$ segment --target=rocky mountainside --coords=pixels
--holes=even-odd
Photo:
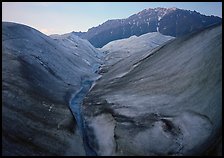
[[[96,82],[94,86],[85,98],[83,104],[83,115],[87,130],[89,146],[99,155],[203,155],[212,148],[220,141],[222,125],[222,48],[222,25],[217,25],[196,33],[172,40],[165,44],[156,48],[146,56],[140,57],[132,63],[128,64],[130,60],[127,58],[115,64]]]
[[[2,22],[2,101],[2,155],[21,155],[25,156],[30,155],[85,155],[83,142],[70,109],[69,104],[72,94],[78,92],[82,85],[82,81],[86,79],[90,80],[94,80],[99,76],[94,73],[97,66],[101,63],[100,52],[96,49],[87,41],[74,36],[61,37],[60,40],[55,40],[30,27],[16,23]],[[60,42],[61,39],[64,43]]]
[[[76,32],[75,34],[83,38],[88,40],[91,44],[97,48],[101,48],[102,47],[111,41],[119,39],[127,38],[134,35],[139,36],[146,33],[151,32],[159,32],[164,35],[167,35],[175,37],[179,37],[188,33],[195,32],[208,26],[214,24],[223,22],[220,17],[212,16],[206,16],[199,13],[195,11],[186,10],[175,8],[157,8],[153,9],[149,8],[144,10],[125,19],[121,19],[109,20],[102,24],[96,27],[91,28],[86,32]]]

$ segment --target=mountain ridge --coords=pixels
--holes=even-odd
[[[127,38],[133,35],[139,36],[146,33],[153,32],[159,32],[164,35],[167,35],[175,37],[179,37],[184,35],[190,33],[197,31],[200,29],[204,28],[209,25],[213,24],[222,23],[222,18],[213,15],[209,16],[201,14],[196,11],[186,10],[173,7],[174,8],[162,8],[158,7],[153,9],[151,8],[145,9],[124,19],[112,19],[105,22],[95,27],[90,28],[87,32],[73,32],[78,36],[85,39],[89,40],[90,43],[97,48],[101,48],[102,47],[111,41],[119,39]]]

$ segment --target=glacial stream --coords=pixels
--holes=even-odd
[[[96,154],[94,150],[93,151],[89,145],[86,130],[85,126],[85,122],[83,120],[82,111],[81,107],[83,102],[83,100],[89,91],[95,80],[82,79],[81,83],[81,87],[79,91],[75,94],[73,94],[72,98],[70,101],[70,105],[69,105],[76,120],[76,121],[80,135],[82,136],[84,148],[86,153],[86,156],[96,156]],[[100,65],[98,64],[94,64],[93,67],[94,72],[98,72],[96,71],[99,70]]]
[[[88,144],[86,131],[85,129],[85,125],[82,117],[82,113],[81,106],[84,98],[88,92],[92,85],[93,81],[88,80],[84,80],[83,82],[82,80],[82,86],[80,90],[74,95],[70,103],[70,107],[76,120],[78,127],[79,132],[83,139],[84,148],[87,156],[97,155],[96,154],[91,148],[90,148]]]

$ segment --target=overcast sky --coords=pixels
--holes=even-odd
[[[181,9],[190,10],[194,10],[199,12],[205,15],[213,15],[217,16],[222,17],[222,2],[2,2],[2,21],[6,21],[15,22],[27,25],[32,27],[48,35],[53,34],[62,34],[74,31],[86,31],[90,28],[98,25],[110,19],[117,19],[126,18],[133,14],[137,13],[144,9],[151,8],[162,7],[167,8],[176,7]]]

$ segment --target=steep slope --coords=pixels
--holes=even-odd
[[[145,54],[155,48],[161,45],[169,40],[173,39],[174,37],[169,36],[165,36],[157,32],[152,32],[154,33],[149,33],[142,35],[138,37],[136,36],[132,36],[128,38],[119,40],[116,40],[109,43],[100,49],[98,50],[100,50],[106,54],[104,59],[105,61],[104,65],[107,66],[113,65],[117,62],[123,59],[128,60],[125,58],[129,58],[131,62]]]
[[[214,24],[223,22],[222,21],[221,17],[209,16],[202,15],[195,11],[186,10],[175,8],[156,8],[152,9],[150,8],[144,10],[125,19],[121,19],[109,20],[102,24],[96,27],[90,28],[87,32],[79,33],[81,32],[75,34],[78,35],[82,38],[89,40],[91,44],[97,48],[101,48],[102,47],[111,41],[119,39],[127,38],[134,35],[139,36],[146,33],[151,32],[159,32],[163,34],[175,37],[179,37],[188,33],[195,32],[208,26]]]
[[[73,50],[73,54],[77,56],[78,59],[79,57],[81,61],[82,59],[88,66],[92,67],[93,71],[97,71],[95,70],[103,63],[102,58],[103,58],[103,54],[90,44],[89,41],[80,38],[73,33],[66,33],[68,34],[58,35],[51,35],[50,37],[54,39],[56,41],[61,45],[65,47],[65,48],[69,50]],[[86,49],[83,49],[84,48]]]
[[[154,50],[147,56],[131,65],[132,69],[124,75],[114,77],[113,67],[104,75],[99,79],[84,100],[83,107],[84,115],[84,119],[87,125],[89,145],[95,150],[98,155],[200,155],[206,152],[220,140],[222,123],[221,113],[222,109],[222,94],[221,90],[222,80],[222,26],[219,25],[191,35],[176,39]]]
[[[51,38],[30,27],[16,23],[2,22],[2,53],[3,51],[2,60],[2,104],[2,137],[2,155],[85,155],[82,139],[77,127],[70,109],[69,104],[72,94],[78,92],[82,85],[82,81],[86,79],[90,80],[95,80],[98,76],[94,71],[92,66],[85,62],[86,55],[81,56],[77,50],[67,48],[55,41]],[[93,54],[99,53],[96,49],[90,47],[82,40],[77,39],[78,45],[82,50],[91,54],[86,60],[90,62],[97,62],[99,58],[93,58]]]

